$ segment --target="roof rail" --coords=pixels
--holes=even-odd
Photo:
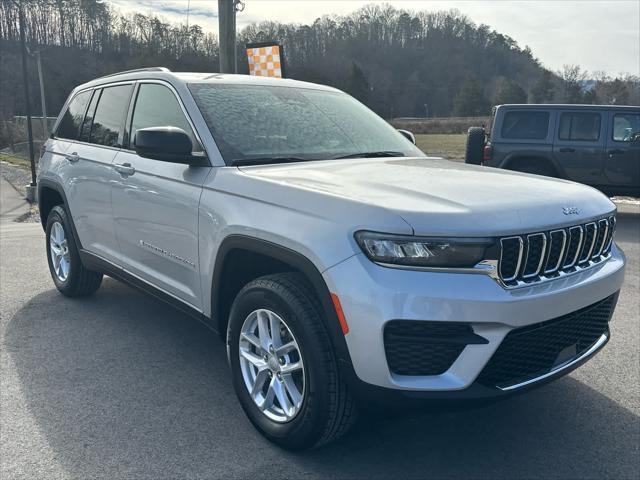
[[[171,72],[171,70],[165,67],[145,67],[147,68],[142,68],[123,71],[113,73],[96,78],[97,79],[105,78],[117,75],[139,72]]]

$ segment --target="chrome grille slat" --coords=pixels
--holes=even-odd
[[[573,254],[570,260],[568,257],[565,261],[564,268],[570,268],[574,266],[577,262],[579,256],[582,249],[584,235],[584,231],[582,226],[575,226],[570,228],[569,227],[570,241],[571,242],[575,241],[573,239],[577,234],[578,238],[574,256]],[[567,251],[567,257],[569,254],[569,248]]]
[[[505,237],[500,240],[501,248],[500,260],[499,261],[501,265],[503,261],[504,246],[505,242],[512,240],[518,241],[519,245],[518,257],[514,271],[514,274],[508,277],[504,277],[503,280],[508,282],[516,279],[519,273],[521,267],[523,255],[524,245],[522,238],[519,236],[514,236],[510,237]]]
[[[550,231],[532,233],[501,238],[498,266],[498,278],[506,288],[528,285],[544,280],[561,277],[567,274],[593,266],[609,257],[616,220],[614,215],[583,224]]]
[[[561,230],[555,230],[550,232],[549,237],[550,242],[547,257],[547,261],[545,265],[544,274],[550,274],[555,272],[559,270],[564,258],[566,246],[567,246],[567,232],[563,229]],[[554,240],[554,235],[556,238],[558,234],[562,236],[560,249],[556,263],[550,267],[549,263],[551,259],[550,256],[557,241],[558,240]]]
[[[592,254],[595,244],[597,236],[597,224],[594,222],[590,222],[584,226],[585,234],[585,243],[583,247],[582,252],[579,258],[579,264],[585,263],[591,258]]]
[[[601,255],[604,250],[605,246],[607,242],[607,238],[609,229],[609,223],[608,219],[602,219],[598,222],[599,228],[599,233],[598,237],[601,236],[601,240],[597,246],[597,250],[593,251],[592,257],[595,258]]]
[[[607,238],[603,253],[606,254],[610,251],[613,239],[613,236],[615,232],[616,223],[617,221],[615,216],[609,218],[609,228],[607,236]]]
[[[527,279],[533,278],[537,276],[541,270],[544,262],[546,249],[546,244],[547,242],[545,233],[537,233],[528,235],[527,236],[527,256],[525,260],[522,274],[522,278]],[[531,254],[532,244],[532,240],[537,238],[542,238],[542,244],[540,252],[538,261],[534,271],[530,273],[526,273],[526,272]]]

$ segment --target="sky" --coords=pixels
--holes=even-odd
[[[529,46],[536,57],[548,68],[557,71],[565,64],[577,64],[591,73],[603,71],[612,76],[624,73],[640,75],[640,0],[584,0],[580,1],[558,0],[539,0],[535,1],[517,0],[456,0],[452,1],[434,0],[371,1],[349,0],[243,0],[246,8],[236,16],[239,29],[254,22],[270,20],[288,23],[310,23],[324,14],[347,14],[369,3],[388,3],[397,8],[431,11],[457,9],[477,24],[484,23],[499,32],[515,39],[521,47]],[[189,24],[198,23],[206,31],[218,32],[217,13],[217,0],[105,0],[123,13],[137,12],[146,14],[153,13],[171,22],[186,22],[188,12]]]

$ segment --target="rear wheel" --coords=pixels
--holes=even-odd
[[[468,129],[466,148],[465,163],[479,165],[483,162],[483,152],[486,138],[485,129],[481,127],[472,127]]]
[[[71,231],[71,224],[67,214],[62,206],[54,206],[50,212],[46,224],[46,239],[48,264],[52,278],[56,287],[62,294],[72,297],[91,295],[101,286],[102,274],[86,269],[81,261],[78,249]]]
[[[235,391],[246,414],[257,429],[270,440],[286,448],[296,450],[317,447],[342,435],[350,428],[356,417],[356,406],[340,374],[331,343],[322,318],[322,311],[313,291],[303,276],[296,273],[283,273],[262,277],[251,282],[240,291],[232,306],[227,334],[228,351]]]

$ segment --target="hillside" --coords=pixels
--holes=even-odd
[[[433,117],[486,115],[494,103],[561,101],[603,101],[593,95],[587,99],[579,86],[584,72],[573,69],[568,72],[574,77],[564,79],[544,69],[528,48],[484,25],[477,25],[457,11],[434,12],[412,12],[385,5],[369,5],[346,16],[323,16],[310,25],[296,25],[267,22],[249,26],[238,33],[239,53],[247,42],[277,39],[284,43],[289,77],[336,86],[355,96],[386,118],[428,116]],[[170,24],[159,18],[139,14],[124,16],[99,0],[58,0],[54,2],[24,0],[27,40],[31,51],[41,50],[49,113],[56,114],[73,87],[95,77],[121,70],[156,65],[167,66],[174,71],[218,71],[218,38],[195,25]],[[1,2],[0,10],[0,120],[24,113],[20,67],[18,17],[16,2]],[[39,110],[39,94],[35,62],[31,61],[29,78],[34,112]],[[241,55],[239,60],[240,74],[247,71],[246,59]],[[617,89],[615,99],[629,99]],[[628,89],[627,83],[621,82],[622,90]]]

